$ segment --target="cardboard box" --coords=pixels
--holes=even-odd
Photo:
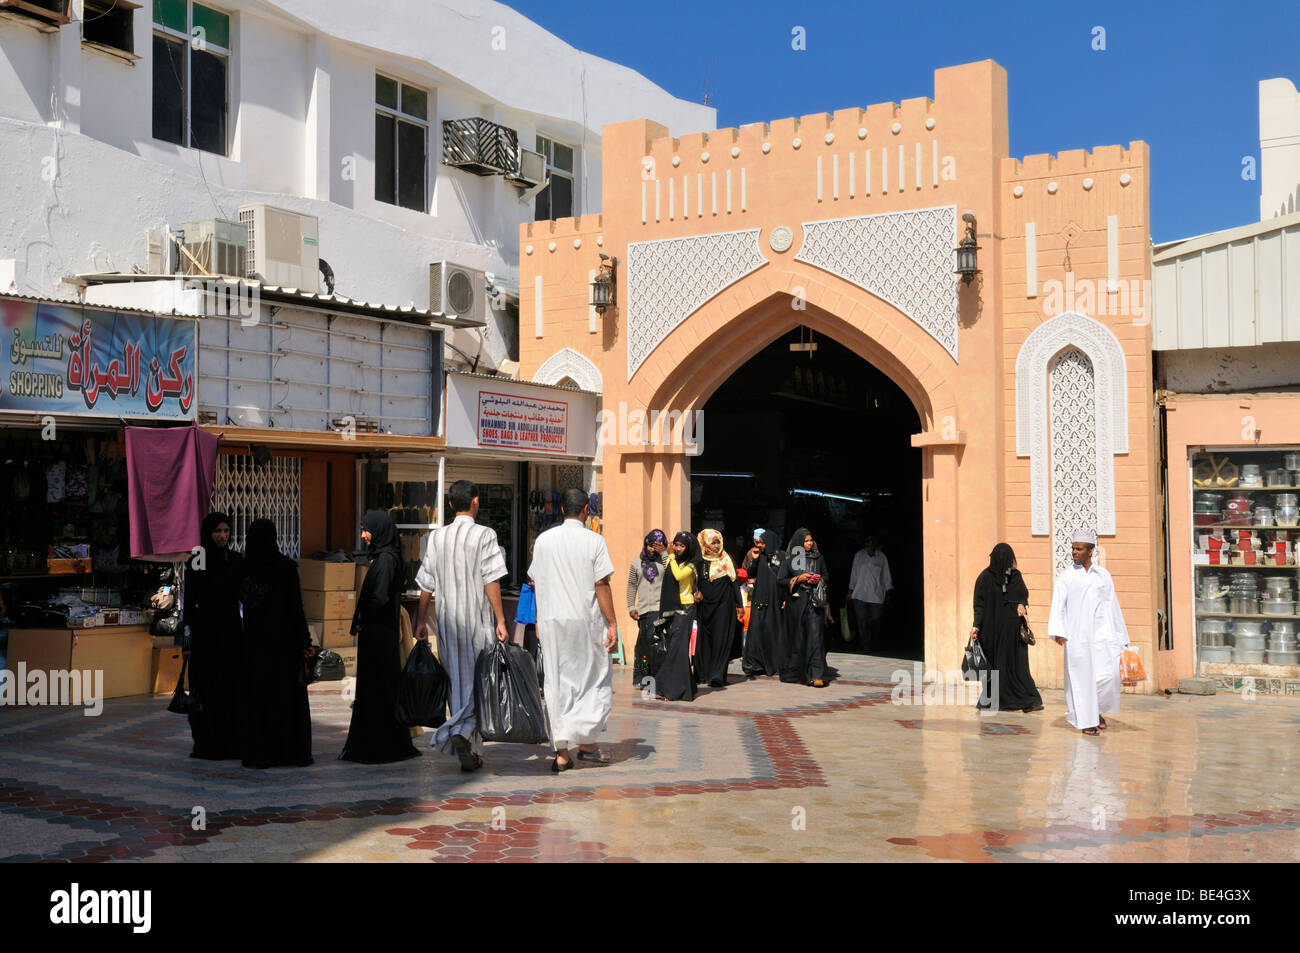
[[[368,564],[356,564],[354,576],[354,589],[359,592],[362,584],[369,568]]]
[[[48,558],[47,563],[47,574],[70,574],[91,572],[91,560],[87,558]]]
[[[351,619],[355,608],[355,593],[350,589],[343,591],[328,591],[304,589],[302,593],[305,613],[308,619]]]
[[[312,635],[312,639],[315,644],[324,648],[336,649],[341,648],[353,648],[356,644],[355,638],[350,634],[351,618],[343,619],[328,620],[309,618],[308,625]]]
[[[357,669],[357,660],[358,650],[354,648],[342,648],[338,649],[334,649],[343,659],[345,667],[345,677],[355,677]]]
[[[1229,565],[1229,558],[1230,554],[1226,551],[1217,551],[1215,552],[1199,552],[1193,553],[1193,565],[1210,565],[1214,566],[1223,565]]]
[[[173,692],[182,667],[182,650],[178,647],[171,647],[167,648],[155,647],[152,654],[152,671],[151,678],[153,694],[169,694]],[[187,669],[186,676],[187,684],[189,679]]]
[[[330,562],[317,560],[303,559],[298,562],[301,585],[304,590],[331,591],[354,591],[355,564],[348,562]]]
[[[1225,549],[1228,543],[1227,538],[1209,533],[1202,533],[1197,535],[1198,543],[1198,548],[1203,551],[1219,551]]]

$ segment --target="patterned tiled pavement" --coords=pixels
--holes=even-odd
[[[925,704],[929,699],[893,691],[892,671],[911,664],[842,654],[831,658],[841,677],[823,690],[734,677],[728,689],[704,692],[693,704],[653,701],[632,688],[628,671],[616,667],[615,711],[603,748],[615,763],[551,775],[545,748],[489,744],[483,771],[470,775],[417,740],[424,756],[392,766],[365,766],[337,761],[350,714],[337,683],[312,686],[315,766],[263,771],[190,759],[187,721],[165,711],[166,697],[111,700],[97,719],[69,709],[0,709],[0,860],[56,862],[294,861],[585,862],[784,860],[958,861],[962,862],[1300,860],[1300,706],[1291,698],[1129,696],[1102,736],[1089,739],[1065,725],[1061,692],[1045,692],[1046,712],[981,714],[964,704]]]

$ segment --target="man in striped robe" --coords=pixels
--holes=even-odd
[[[482,766],[482,741],[477,729],[474,695],[475,664],[480,651],[490,646],[493,635],[503,643],[508,637],[498,581],[509,572],[494,530],[474,522],[479,508],[478,487],[468,480],[454,482],[447,496],[456,516],[450,524],[433,530],[416,579],[420,592],[416,638],[426,640],[431,631],[436,633],[439,659],[451,678],[450,717],[436,732],[430,744],[446,754],[457,754],[463,771],[472,771]],[[436,625],[430,626],[429,609],[433,606]]]

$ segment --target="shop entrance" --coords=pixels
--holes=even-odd
[[[852,559],[870,533],[889,560],[895,588],[885,613],[883,638],[871,654],[922,660],[924,652],[922,549],[921,450],[911,447],[910,436],[923,429],[911,400],[889,377],[843,345],[802,327],[776,340],[743,365],[715,391],[704,406],[704,452],[691,461],[691,526],[720,529],[734,557],[743,554],[754,526],[777,531],[784,545],[795,528],[808,527],[825,553],[831,577],[831,602],[837,613],[847,604],[847,586]],[[846,650],[838,629],[828,641],[828,649]]]

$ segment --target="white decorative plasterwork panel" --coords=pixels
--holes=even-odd
[[[767,263],[759,247],[759,228],[695,236],[629,243],[627,257],[627,352],[629,381],[654,348],[691,314],[727,287]]]
[[[603,393],[603,378],[600,370],[592,361],[571,347],[565,347],[550,356],[538,368],[533,377],[534,382],[555,385],[567,377],[574,381],[581,389],[594,393]]]
[[[1049,373],[1051,478],[1051,512],[1054,566],[1058,573],[1071,563],[1071,541],[1076,531],[1095,531],[1098,521],[1097,476],[1109,462],[1100,458],[1096,422],[1096,393],[1094,369],[1091,361],[1079,348],[1071,346],[1062,351],[1052,362]]]
[[[1053,360],[1068,348],[1076,348],[1085,355],[1092,367],[1092,409],[1096,438],[1096,472],[1092,487],[1096,500],[1096,532],[1103,535],[1115,534],[1114,454],[1129,453],[1127,370],[1123,348],[1113,332],[1097,320],[1071,311],[1045,321],[1029,335],[1019,351],[1016,366],[1016,436],[1017,456],[1030,458],[1031,532],[1035,535],[1049,535],[1051,520],[1050,513],[1049,426],[1055,427],[1054,418],[1049,420],[1048,379]]]
[[[957,280],[953,272],[957,225],[955,205],[803,223],[804,239],[796,260],[806,262],[859,286],[896,307],[934,338],[956,361],[958,356],[958,309]]]

